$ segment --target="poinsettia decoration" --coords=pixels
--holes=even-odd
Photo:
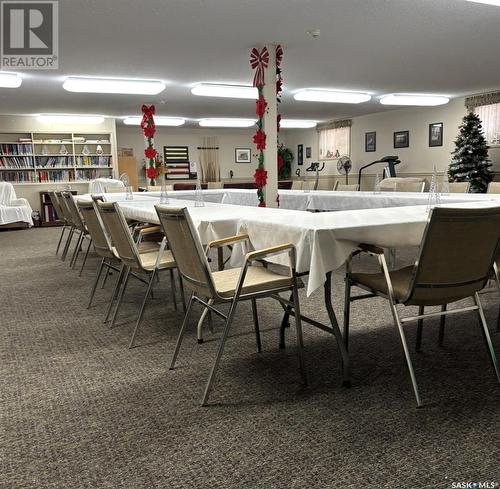
[[[251,49],[250,63],[255,72],[253,84],[258,90],[258,98],[256,102],[257,127],[255,135],[253,137],[253,141],[258,151],[258,166],[254,175],[254,181],[257,187],[257,194],[259,202],[259,207],[265,207],[264,188],[267,182],[267,174],[264,163],[264,151],[266,147],[266,134],[263,128],[263,118],[268,104],[263,95],[263,88],[265,84],[264,75],[264,71],[267,67],[269,63],[269,53],[267,48],[263,47],[260,51],[256,48]]]
[[[154,119],[155,109],[154,105],[146,106],[148,105],[142,105],[142,112],[143,116],[141,122],[141,126],[146,142],[146,147],[144,154],[147,161],[146,175],[149,180],[150,185],[154,185],[159,174],[156,163],[158,154],[154,146],[154,137],[156,130]]]

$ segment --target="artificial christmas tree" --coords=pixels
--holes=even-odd
[[[470,191],[474,193],[486,192],[489,183],[492,179],[491,164],[488,158],[488,146],[482,128],[481,121],[475,113],[471,112],[465,116],[459,129],[459,134],[456,138],[452,161],[449,167],[449,173],[451,181],[458,182],[470,182]]]

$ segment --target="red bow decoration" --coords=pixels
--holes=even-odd
[[[258,187],[262,187],[266,185],[267,181],[267,171],[263,168],[257,168],[254,175],[254,179],[255,183]]]
[[[259,119],[263,118],[265,111],[267,107],[267,102],[264,97],[260,97],[256,102],[256,115],[257,115]]]
[[[141,109],[143,116],[141,123],[141,128],[145,128],[149,120],[150,124],[149,125],[154,127],[154,119],[153,117],[155,113],[155,107],[154,105],[148,106],[143,104]]]
[[[151,160],[156,158],[157,152],[154,148],[150,146],[151,147],[146,148],[144,152],[146,158]]]
[[[150,167],[146,169],[146,174],[148,178],[148,179],[152,180],[156,179],[157,175],[157,169],[154,167]]]
[[[259,128],[253,137],[253,141],[257,148],[257,150],[261,151],[265,149],[266,147],[266,136],[265,132],[260,129]]]
[[[263,87],[265,83],[264,82],[264,69],[268,67],[269,61],[269,53],[267,47],[263,47],[260,53],[257,48],[253,48],[251,52],[250,59],[251,68],[256,70],[253,82],[253,86],[258,87]]]
[[[276,50],[276,64],[278,67],[280,66],[283,59],[284,52],[282,47],[281,45],[277,45]]]

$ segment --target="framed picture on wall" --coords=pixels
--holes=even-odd
[[[236,163],[251,163],[251,149],[249,148],[235,148],[235,159]]]
[[[374,132],[369,132],[365,133],[365,152],[375,152],[376,150],[376,132],[372,131]]]
[[[440,123],[435,123],[429,124],[429,147],[436,147],[443,146],[443,129],[444,125],[441,121]]]
[[[299,144],[297,147],[297,164],[299,165],[303,165],[303,157],[304,159],[303,150],[303,144]]]
[[[312,156],[312,148],[310,147],[306,147],[306,158],[311,158]]]
[[[395,149],[400,148],[408,148],[409,146],[409,131],[396,131],[398,132],[394,132],[394,143],[393,145]]]

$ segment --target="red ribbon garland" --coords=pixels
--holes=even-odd
[[[250,62],[252,69],[256,70],[254,75],[253,86],[258,87],[263,87],[265,83],[264,82],[264,69],[268,67],[269,61],[269,53],[267,47],[263,47],[261,51],[256,48],[252,49],[250,57]]]

